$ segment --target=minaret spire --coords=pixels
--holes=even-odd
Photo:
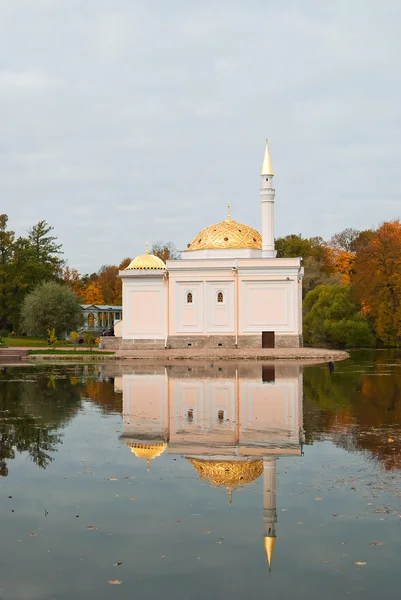
[[[268,144],[268,140],[266,137],[266,143],[264,157],[261,172],[261,176],[271,175],[272,177],[274,174],[274,172],[271,160]]]
[[[275,190],[273,187],[273,180],[274,172],[271,160],[267,139],[266,138],[265,152],[261,171],[262,185],[260,192],[262,208],[262,257],[272,258],[277,256],[274,243],[274,208]]]
[[[264,488],[264,513],[265,531],[264,542],[269,569],[270,572],[276,538],[275,524],[277,520],[276,505],[276,458],[265,458],[263,462],[264,470],[264,480],[263,484]]]

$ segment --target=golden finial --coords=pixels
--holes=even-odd
[[[230,221],[231,220],[230,211],[230,203],[228,203],[228,210],[227,217],[227,221]]]
[[[146,254],[149,254],[149,244],[147,240],[146,243]]]
[[[271,564],[275,545],[276,541],[276,537],[274,536],[275,537],[266,536],[264,539],[265,548],[267,556],[269,571],[271,570]]]
[[[273,176],[274,172],[270,156],[268,144],[268,140],[266,137],[266,143],[264,157],[261,171],[261,175],[264,176],[268,175]]]

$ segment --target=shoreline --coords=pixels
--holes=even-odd
[[[119,350],[113,355],[100,353],[88,355],[78,354],[74,356],[74,350],[70,354],[51,355],[53,354],[28,355],[26,364],[31,364],[43,362],[84,362],[88,363],[102,361],[126,362],[130,361],[143,363],[143,361],[161,362],[178,361],[250,361],[272,361],[289,362],[287,361],[310,363],[338,362],[349,358],[349,353],[345,351],[315,348],[240,349],[233,349],[217,350],[207,348],[203,349],[179,350]]]

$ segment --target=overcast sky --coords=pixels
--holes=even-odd
[[[400,216],[401,144],[401,0],[200,0],[0,0],[0,211],[9,214],[11,228],[20,235],[41,218],[53,225],[69,264],[84,273],[144,252],[146,240],[172,240],[182,250],[203,227],[225,218],[229,200],[233,218],[260,229],[260,169],[267,136],[276,174],[276,237],[292,233],[328,237],[346,227],[367,228]]]

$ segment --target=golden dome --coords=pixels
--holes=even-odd
[[[202,230],[194,239],[187,249],[187,251],[203,250],[208,249],[262,249],[262,239],[260,233],[249,226],[228,218],[220,223],[214,224]]]
[[[146,459],[149,470],[150,460],[151,460],[162,455],[167,448],[167,444],[162,442],[158,442],[151,444],[132,442],[127,442],[126,444],[137,457],[140,458]]]
[[[150,270],[150,269],[157,270],[162,270],[166,269],[165,263],[158,257],[154,255],[146,253],[146,254],[138,256],[132,260],[126,270],[139,270],[143,269]]]
[[[231,491],[237,487],[251,483],[260,477],[263,472],[263,460],[229,461],[216,461],[204,460],[192,458],[187,458],[197,471],[202,479],[206,479],[215,486],[222,486],[227,488]]]

